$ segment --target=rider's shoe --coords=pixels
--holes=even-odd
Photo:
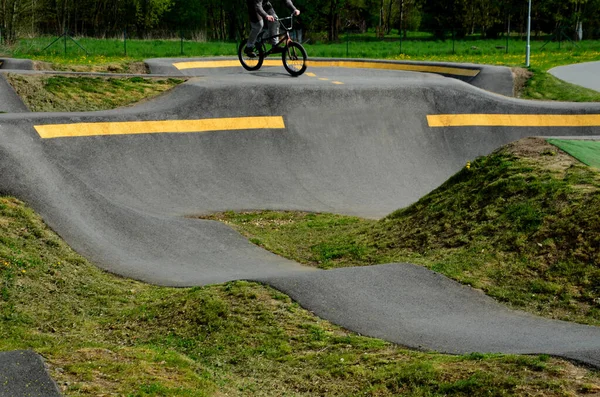
[[[254,51],[254,48],[250,47],[245,47],[244,52],[245,55],[249,57],[253,58],[257,57],[257,55]]]
[[[272,46],[271,51],[271,53],[281,53],[285,52],[285,49],[283,47],[277,46]]]

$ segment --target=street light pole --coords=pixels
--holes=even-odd
[[[532,1],[530,0],[529,1],[528,21],[527,28],[527,38],[526,59],[526,67],[529,67],[530,65],[531,45],[530,47],[531,33],[531,21]]]

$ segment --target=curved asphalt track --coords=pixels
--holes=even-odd
[[[483,295],[426,269],[403,263],[325,271],[312,270],[259,249],[231,229],[217,222],[190,219],[186,216],[225,210],[267,209],[325,211],[378,218],[410,204],[440,185],[469,161],[510,142],[529,136],[600,137],[600,121],[577,127],[494,126],[430,127],[427,116],[445,114],[521,115],[549,120],[559,116],[600,115],[600,104],[541,103],[517,100],[478,87],[510,95],[512,80],[506,68],[484,68],[475,77],[454,79],[432,74],[384,70],[311,66],[306,75],[291,79],[281,67],[267,67],[251,74],[238,68],[188,69],[183,71],[172,67],[177,60],[150,60],[151,69],[154,73],[197,76],[167,95],[131,108],[92,113],[0,115],[0,193],[15,195],[30,203],[73,248],[110,272],[156,284],[171,286],[195,286],[241,279],[260,281],[278,288],[320,316],[359,333],[378,337],[413,348],[453,353],[482,352],[545,353],[600,367],[600,328],[549,320],[510,310]],[[228,118],[282,115],[286,128],[259,128],[203,133],[117,135],[41,139],[33,126],[82,123]]]
[[[562,80],[574,84],[597,91],[600,91],[600,79],[597,77],[600,76],[600,61],[595,62],[589,62],[577,64],[561,66],[549,70],[549,73]]]

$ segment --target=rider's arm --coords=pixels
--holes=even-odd
[[[268,15],[266,11],[264,9],[262,5],[263,4],[263,0],[250,0],[254,2],[253,3],[254,10],[260,15],[260,17],[264,19],[268,17]]]
[[[298,11],[291,0],[285,0],[285,5],[291,10],[295,12]],[[299,12],[295,14],[298,15],[299,13]]]

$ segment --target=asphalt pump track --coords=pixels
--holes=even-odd
[[[541,318],[509,309],[482,294],[431,271],[408,263],[318,271],[259,249],[225,224],[190,217],[219,211],[265,209],[329,212],[377,218],[411,204],[433,190],[470,161],[512,141],[531,136],[555,136],[594,139],[600,136],[600,104],[540,103],[505,97],[512,87],[509,71],[501,68],[469,67],[479,73],[451,79],[437,74],[372,68],[311,66],[307,74],[291,79],[281,67],[267,67],[253,74],[234,67],[174,68],[178,60],[149,60],[153,72],[195,77],[165,95],[134,107],[102,112],[78,113],[13,113],[0,115],[0,193],[17,196],[30,204],[69,245],[106,271],[159,285],[182,287],[205,285],[243,279],[268,284],[284,292],[316,314],[350,330],[412,348],[450,353],[489,352],[554,355],[600,368],[600,328]]]

